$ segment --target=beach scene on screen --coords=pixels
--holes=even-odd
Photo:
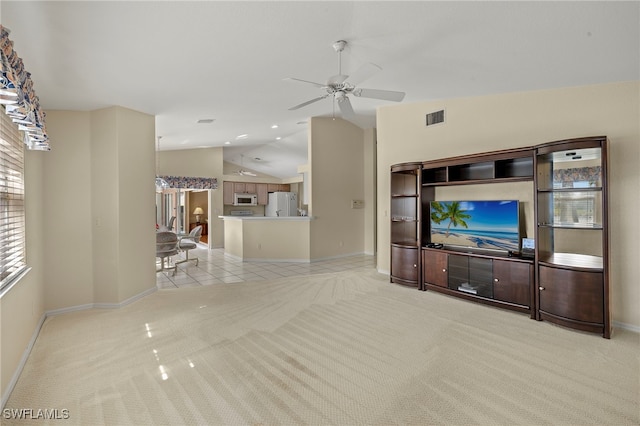
[[[490,201],[434,201],[430,203],[431,243],[440,243],[446,246],[453,246],[514,251],[519,251],[519,202],[515,200],[494,200]]]

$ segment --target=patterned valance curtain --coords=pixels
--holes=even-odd
[[[38,98],[33,89],[33,83],[30,77],[30,73],[25,70],[22,60],[13,49],[13,42],[9,38],[9,30],[0,25],[0,104],[4,104],[5,112],[24,134],[24,142],[30,150],[50,150],[49,140],[45,127],[45,113],[40,107]]]
[[[217,179],[215,178],[192,177],[176,176],[158,176],[168,182],[169,188],[192,189],[217,189]]]

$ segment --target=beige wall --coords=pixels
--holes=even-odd
[[[93,303],[93,249],[91,189],[92,173],[91,142],[91,112],[47,111],[47,127],[51,140],[52,149],[44,160],[44,230],[41,241],[44,246],[46,278],[45,293],[45,310],[50,310]]]
[[[610,168],[611,288],[613,321],[640,328],[640,310],[637,303],[640,298],[638,279],[640,275],[639,224],[637,213],[640,206],[639,194],[640,180],[640,131],[638,123],[640,115],[639,100],[640,82],[620,83],[519,93],[388,106],[379,108],[377,118],[378,146],[378,269],[385,272],[389,271],[389,169],[392,164],[410,161],[421,161],[494,150],[535,145],[551,141],[584,136],[605,135],[610,138]],[[445,124],[425,127],[425,114],[445,108]]]
[[[315,218],[311,224],[311,259],[318,259],[360,253],[364,253],[364,229],[365,209],[351,209],[351,200],[364,200],[364,163],[365,147],[363,130],[347,121],[337,118],[313,117],[310,122],[309,161],[310,167],[310,195],[309,214]]]
[[[222,178],[223,174],[223,148],[219,148],[210,148],[183,150],[160,151],[158,154],[158,173],[161,175],[184,176],[213,178],[217,178],[218,182],[218,188],[211,191],[211,205],[208,211],[209,215],[208,220],[208,239],[209,247],[224,247],[224,226],[222,220],[217,217],[223,214],[223,203],[222,190],[223,182]]]
[[[364,129],[364,166],[363,175],[364,185],[364,200],[365,204],[364,211],[363,229],[364,237],[364,252],[369,255],[374,255],[376,252],[376,202],[376,155],[377,149],[375,129]]]
[[[114,211],[118,221],[117,231],[118,247],[117,269],[118,273],[118,295],[115,301],[122,302],[156,286],[155,253],[155,186],[154,182],[155,172],[155,146],[152,142],[155,135],[155,117],[125,108],[116,108],[116,115],[117,138],[116,147],[118,159],[117,168],[109,174],[117,176],[118,194],[118,202]],[[94,247],[102,243],[94,239]],[[94,185],[94,199],[98,196]],[[93,272],[100,272],[96,267]],[[102,301],[96,298],[97,303]],[[98,213],[94,210],[94,216]]]
[[[25,159],[27,262],[31,270],[24,278],[0,299],[0,382],[3,400],[25,352],[45,313],[90,306],[117,306],[131,298],[155,289],[154,240],[154,117],[119,107],[114,107],[91,112],[47,111],[47,127],[52,147],[51,152],[27,152]]]

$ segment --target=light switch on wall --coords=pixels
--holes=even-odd
[[[351,207],[353,209],[359,209],[364,208],[364,201],[362,200],[352,200]]]

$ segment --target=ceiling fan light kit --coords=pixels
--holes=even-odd
[[[339,61],[338,74],[333,76],[329,77],[326,84],[322,84],[291,77],[287,79],[297,81],[315,86],[324,90],[328,93],[323,95],[289,108],[289,110],[296,110],[326,98],[332,94],[334,105],[336,101],[344,119],[345,118],[353,117],[355,113],[350,101],[348,95],[352,94],[357,97],[369,98],[399,102],[404,98],[405,92],[400,92],[376,89],[365,89],[356,87],[360,82],[366,80],[383,69],[377,65],[372,63],[368,63],[359,68],[351,77],[351,81],[347,81],[349,75],[342,74],[341,65],[341,55],[347,44],[346,40],[337,40],[332,46],[339,56]]]

